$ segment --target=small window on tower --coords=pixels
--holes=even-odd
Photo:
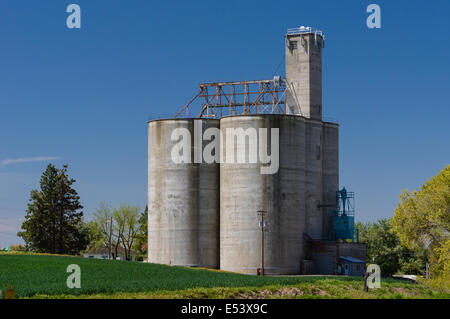
[[[320,145],[317,145],[316,148],[316,159],[319,160],[320,160],[321,152],[320,152],[321,150]]]
[[[297,48],[297,41],[290,41],[289,44],[289,49],[292,50],[298,49]]]

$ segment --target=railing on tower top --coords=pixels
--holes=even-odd
[[[325,37],[322,31],[317,29],[314,29],[310,27],[306,27],[302,26],[297,28],[292,28],[288,29],[286,35],[294,35],[301,34],[314,33],[314,34],[322,36],[322,38],[326,38]]]

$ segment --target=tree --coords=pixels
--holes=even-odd
[[[138,221],[139,227],[138,232],[136,236],[136,241],[134,247],[135,250],[140,252],[137,254],[136,259],[141,261],[145,258],[147,257],[148,246],[147,248],[146,245],[148,241],[148,206],[146,206],[144,211],[141,214]]]
[[[126,260],[131,260],[131,250],[135,243],[138,230],[139,207],[122,204],[118,209],[113,209],[108,205],[104,203],[101,203],[97,209],[93,219],[90,224],[90,232],[92,240],[90,247],[91,249],[102,248],[112,249],[111,255],[112,259],[116,259],[118,257],[120,249],[124,250]]]
[[[117,240],[122,243],[124,249],[125,255],[126,260],[131,260],[131,251],[133,246],[136,239],[136,235],[138,231],[138,224],[139,212],[140,208],[137,206],[133,206],[121,204],[119,209],[114,211],[114,215],[116,234]]]
[[[79,211],[84,207],[80,204],[78,193],[71,187],[76,180],[68,178],[67,171],[68,166],[64,165],[62,169],[58,169],[50,163],[40,178],[40,191],[36,190],[32,190],[25,220],[22,225],[22,231],[17,234],[24,239],[27,249],[39,252],[65,254],[78,254],[87,247],[89,237],[88,230],[83,221],[83,212]]]
[[[401,246],[400,240],[396,234],[392,232],[392,227],[387,219],[382,219],[375,223],[365,223],[365,224],[358,222],[356,226],[359,230],[360,237],[360,241],[366,244],[369,262],[374,262],[380,266],[382,275],[392,275],[399,271],[405,272],[409,274],[418,274],[424,266],[424,263],[419,259],[415,258],[413,252]],[[414,267],[409,263],[415,262]]]
[[[91,226],[91,240],[90,249],[103,248],[107,248],[108,250],[114,248],[110,253],[109,258],[115,259],[117,256],[117,251],[118,241],[115,241],[113,237],[114,223],[114,218],[113,213],[111,207],[107,203],[101,202],[95,212],[94,217],[90,224]]]
[[[422,249],[426,250],[430,265],[430,274],[436,278],[443,277],[448,279],[450,266],[450,238],[449,234],[450,224],[450,165],[447,165],[440,173],[428,181],[418,191],[408,192],[406,189],[400,196],[400,202],[396,209],[391,223],[395,232],[399,237],[402,244],[412,250]]]
[[[19,245],[11,245],[10,247],[11,251],[26,251],[26,248],[21,244],[17,244]]]

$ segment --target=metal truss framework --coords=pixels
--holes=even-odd
[[[277,76],[270,80],[241,81],[231,82],[203,83],[199,85],[199,93],[187,103],[174,117],[184,117],[188,118],[196,108],[196,104],[200,104],[198,118],[219,118],[226,115],[267,114],[275,113],[280,114],[286,114],[286,86],[285,79]]]

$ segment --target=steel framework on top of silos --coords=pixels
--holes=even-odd
[[[196,104],[200,104],[199,108],[201,112],[196,116],[199,118],[219,118],[225,115],[271,114],[286,114],[286,83],[285,79],[276,75],[273,79],[267,80],[240,81],[205,83],[199,84],[199,91],[175,116],[175,118],[181,117],[183,113],[187,119],[189,117],[189,113],[195,111]]]

